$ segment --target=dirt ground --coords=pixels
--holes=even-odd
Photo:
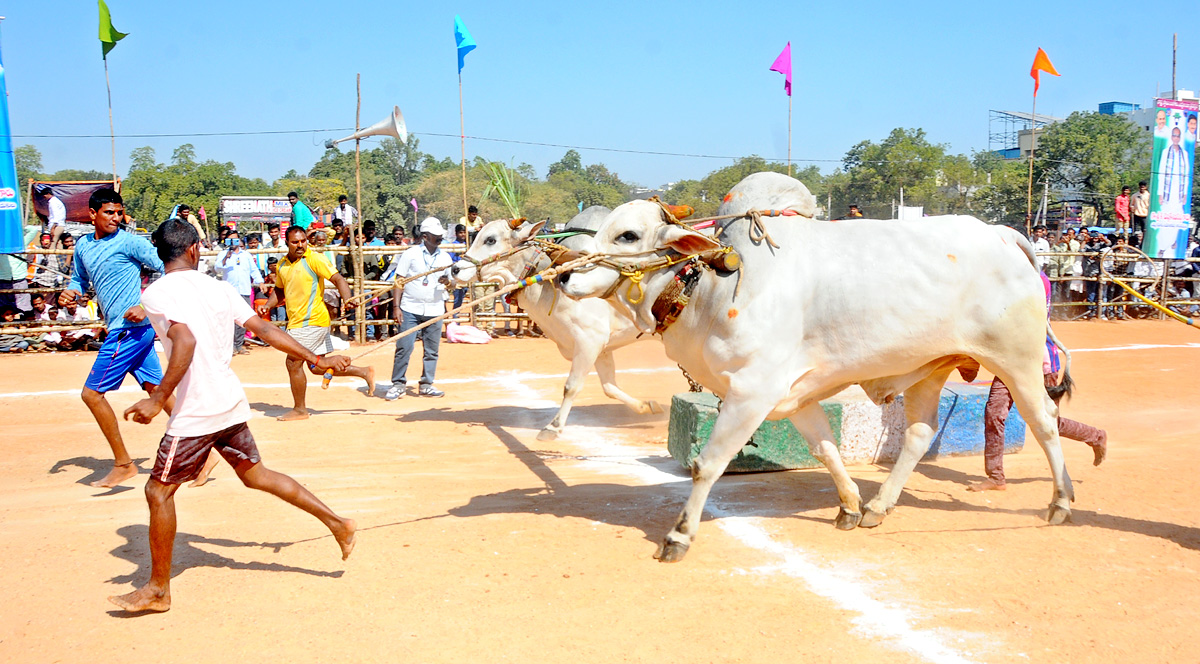
[[[667,566],[651,558],[691,486],[688,476],[665,452],[666,415],[638,416],[604,397],[593,374],[560,440],[541,444],[534,435],[553,415],[568,365],[547,340],[503,339],[485,346],[443,345],[438,375],[445,399],[370,399],[349,378],[309,391],[310,421],[276,422],[289,403],[282,354],[267,348],[234,359],[256,417],[250,423],[267,465],[292,475],[361,529],[357,550],[346,563],[319,521],[269,496],[244,489],[223,463],[208,486],[177,493],[179,520],[170,613],[129,618],[105,600],[148,579],[147,511],[141,490],[165,422],[121,425],[143,475],[114,491],[90,488],[112,460],[79,394],[92,354],[0,356],[0,412],[6,449],[0,491],[0,662],[229,660],[258,651],[275,661],[534,662],[1064,662],[1197,661],[1200,657],[1200,508],[1192,475],[1200,458],[1196,402],[1200,334],[1174,321],[1056,324],[1073,355],[1079,389],[1063,414],[1109,430],[1108,462],[1094,469],[1088,447],[1068,440],[1063,444],[1076,489],[1073,524],[1048,528],[1040,517],[1052,494],[1046,462],[1036,444],[1006,458],[1008,492],[968,493],[965,484],[982,476],[982,458],[953,458],[920,464],[895,512],[877,530],[835,531],[836,495],[824,469],[725,478],[716,485],[698,540],[682,563]],[[630,393],[666,403],[687,384],[654,340],[617,352],[621,383]],[[849,469],[867,498],[875,493],[888,468],[863,465]],[[385,383],[392,355],[385,350],[367,357]],[[128,384],[110,399],[119,412],[139,398]]]

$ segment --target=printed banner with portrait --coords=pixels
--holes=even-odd
[[[1153,257],[1180,259],[1186,256],[1189,235],[1192,225],[1192,183],[1197,135],[1197,122],[1200,106],[1197,102],[1157,99],[1151,166],[1151,207],[1143,246],[1144,252]]]

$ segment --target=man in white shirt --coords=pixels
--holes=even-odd
[[[253,308],[253,286],[263,284],[263,277],[256,264],[254,255],[243,250],[239,233],[236,229],[232,229],[226,238],[226,247],[216,258],[214,266],[222,280],[230,284],[249,306]],[[239,325],[235,324],[233,354],[249,354],[244,346],[245,338],[245,330]]]
[[[348,196],[344,195],[339,195],[338,204],[334,209],[332,215],[333,219],[341,220],[345,228],[352,228],[355,220],[359,215],[358,211],[353,207],[348,205]]]
[[[1046,237],[1047,228],[1043,225],[1038,225],[1033,230],[1033,239],[1032,243],[1034,251],[1037,255],[1035,257],[1037,269],[1043,270],[1047,257],[1041,254],[1051,252],[1051,247]]]
[[[356,522],[338,516],[292,477],[265,468],[247,424],[251,413],[243,388],[230,366],[231,330],[236,321],[272,345],[321,369],[343,370],[349,365],[349,357],[328,355],[319,358],[287,334],[262,319],[227,285],[197,272],[200,247],[195,229],[179,219],[170,219],[154,231],[155,246],[165,265],[165,274],[144,291],[141,303],[169,358],[164,378],[149,396],[125,410],[124,417],[147,425],[161,410],[174,391],[177,397],[145,492],[150,509],[151,578],[147,584],[130,593],[108,599],[130,613],[169,611],[172,550],[177,526],[173,495],[182,483],[198,477],[214,449],[230,463],[245,486],[268,492],[315,516],[331,530],[346,560],[355,545]]]
[[[400,298],[401,336],[397,339],[393,365],[392,384],[384,398],[390,401],[403,396],[406,390],[406,374],[417,334],[421,337],[423,349],[423,371],[418,390],[419,396],[442,397],[444,392],[433,387],[442,326],[434,323],[413,335],[403,335],[404,332],[444,313],[446,287],[449,283],[448,268],[453,264],[450,255],[439,248],[444,232],[439,220],[430,216],[419,225],[421,244],[411,247],[399,255],[387,272],[397,278],[407,278],[438,268],[444,268],[441,273],[433,273],[407,283]]]
[[[47,229],[51,236],[50,248],[58,248],[60,235],[65,231],[66,215],[66,209],[64,203],[54,195],[52,188],[47,185],[43,185],[40,192],[45,200],[48,207],[48,225]]]

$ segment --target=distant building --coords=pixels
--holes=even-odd
[[[1005,159],[1018,159],[1029,155],[1031,144],[1031,129],[1035,119],[1030,113],[1015,111],[1004,111],[990,110],[989,115],[989,151]],[[1036,118],[1036,126],[1040,130],[1053,123],[1060,122],[1059,118],[1039,114]]]
[[[1135,104],[1124,102],[1111,101],[1099,104],[1098,110],[1100,114],[1109,115],[1113,115],[1127,113],[1141,109],[1140,104]]]
[[[1136,108],[1127,112],[1121,113],[1130,119],[1135,124],[1147,131],[1152,131],[1155,125],[1156,107],[1151,103],[1147,108]],[[1178,101],[1198,101],[1196,93],[1190,90],[1180,89],[1171,94],[1165,95],[1160,98],[1170,99],[1173,98]]]

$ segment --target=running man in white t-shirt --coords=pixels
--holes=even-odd
[[[347,559],[355,544],[355,521],[339,517],[315,496],[289,476],[267,469],[261,462],[255,443],[246,423],[252,415],[242,386],[230,367],[233,324],[243,325],[259,338],[291,355],[324,369],[342,370],[349,366],[349,357],[329,355],[320,358],[282,331],[256,315],[231,286],[197,272],[200,248],[196,230],[185,222],[171,218],[153,233],[157,251],[165,266],[165,274],[142,294],[142,306],[163,344],[169,361],[163,379],[148,397],[128,408],[123,416],[147,425],[161,410],[173,391],[177,397],[145,492],[150,508],[151,581],[134,592],[108,599],[128,612],[167,611],[170,607],[170,572],[176,523],[173,495],[181,484],[196,478],[213,448],[227,460],[247,487],[266,491],[315,516],[329,528]]]

